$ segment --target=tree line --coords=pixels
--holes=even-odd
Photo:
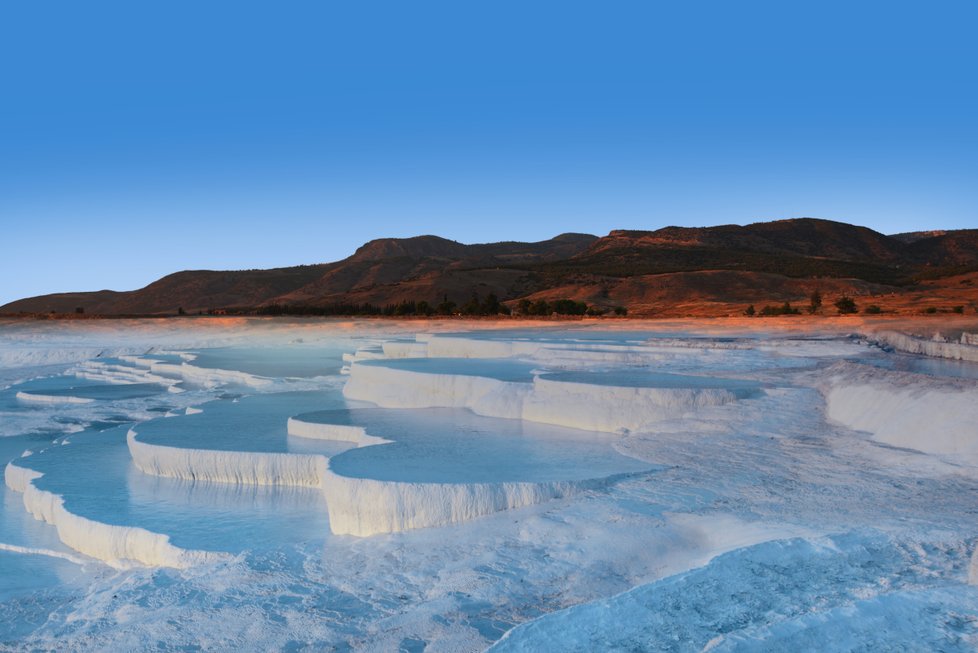
[[[391,317],[410,316],[494,316],[498,315],[539,316],[561,315],[578,316],[599,316],[611,312],[619,316],[627,315],[627,308],[620,306],[613,309],[606,309],[569,299],[541,300],[532,301],[525,298],[519,301],[514,309],[501,302],[493,292],[482,298],[474,292],[468,301],[460,305],[444,296],[441,302],[434,304],[424,300],[406,300],[381,306],[368,303],[347,303],[341,302],[322,305],[290,304],[271,304],[257,308],[254,313],[264,316],[383,316]]]
[[[801,309],[793,306],[787,301],[780,305],[765,305],[758,311],[751,303],[744,312],[745,315],[752,317],[756,315],[763,317],[772,316],[795,315],[801,314]],[[833,303],[840,315],[854,314],[859,312],[856,302],[845,293]],[[821,310],[823,303],[823,298],[820,290],[814,289],[809,298],[809,303],[805,310],[812,316]],[[872,305],[866,308],[866,313],[880,313],[881,311],[878,306]]]

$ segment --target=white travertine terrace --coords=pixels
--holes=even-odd
[[[354,364],[343,393],[347,398],[372,402],[386,408],[461,407],[484,416],[526,420],[535,422],[609,433],[640,430],[662,420],[674,418],[701,407],[719,405],[736,400],[738,395],[726,388],[626,387],[596,383],[564,382],[537,375],[531,383],[512,382],[472,375],[431,373],[373,365]]]
[[[736,388],[680,376],[642,384],[656,375],[647,367],[637,368],[640,377],[635,384],[589,374],[536,373],[515,381],[508,371],[526,363],[503,363],[500,377],[413,370],[410,356],[513,359],[518,356],[541,363],[638,361],[647,363],[673,347],[604,343],[546,343],[438,335],[421,337],[416,341],[392,341],[383,345],[383,354],[399,364],[384,365],[377,347],[345,357],[351,373],[343,391],[346,398],[371,402],[383,408],[464,408],[487,417],[514,419],[599,432],[633,432],[651,429],[656,423],[743,398]],[[143,441],[134,427],[126,437],[131,458],[140,472],[163,477],[247,485],[276,485],[321,488],[325,495],[332,533],[361,536],[448,525],[509,509],[520,508],[615,483],[616,476],[578,480],[482,482],[414,482],[345,476],[331,469],[329,457],[321,454],[215,450],[179,447]],[[841,362],[823,389],[829,418],[889,444],[947,454],[978,455],[978,396],[962,384],[938,380],[939,388],[907,381],[905,373],[892,373],[893,382],[881,381],[879,369],[862,375],[854,365]],[[171,546],[167,537],[144,529],[107,525],[69,513],[59,495],[36,488],[33,481],[41,476],[21,463],[11,463],[5,473],[8,486],[24,494],[25,505],[34,516],[56,525],[63,542],[78,551],[118,565],[133,563],[179,567],[216,555]],[[323,423],[296,416],[287,421],[289,437],[349,442],[361,447],[386,445],[392,441],[372,435],[361,425]],[[177,376],[201,383],[244,383],[258,388],[273,381],[248,374],[130,357],[151,375]],[[86,368],[101,380],[146,380],[124,369],[97,365]],[[924,350],[971,346],[911,339]],[[24,401],[72,401],[80,398],[29,394]],[[922,444],[919,433],[932,434]],[[186,408],[185,415],[200,409]]]
[[[486,377],[467,375],[425,373],[376,365],[364,365],[354,364],[343,394],[350,399],[369,401],[385,408],[424,408],[433,407],[456,408],[469,408],[478,415],[506,418],[521,418],[524,398],[532,389],[531,384],[503,381]]]
[[[332,533],[365,536],[411,529],[448,525],[503,510],[522,507],[565,496],[584,490],[607,486],[614,478],[545,482],[455,483],[415,483],[346,477],[330,470],[328,457],[312,454],[217,451],[173,447],[140,442],[136,431],[130,431],[127,438],[132,459],[141,472],[164,477],[255,485],[291,485],[322,488],[325,494]],[[290,422],[290,435],[357,442],[359,446],[382,445],[390,441],[366,433],[362,427],[304,422],[294,418]]]
[[[960,343],[920,338],[908,334],[891,331],[882,331],[875,334],[876,340],[881,344],[903,352],[914,354],[920,354],[932,357],[974,362],[978,362],[978,346],[975,346],[978,335],[964,333]]]
[[[185,361],[180,364],[150,359],[137,356],[122,356],[121,359],[147,369],[155,375],[166,377],[176,377],[188,382],[208,387],[212,387],[222,384],[242,385],[255,388],[265,388],[273,385],[274,380],[235,370],[227,370],[215,368],[208,368],[192,365],[188,360],[192,361],[194,357],[190,355],[183,357]]]
[[[545,377],[536,377],[533,383],[533,392],[528,394],[523,406],[522,418],[531,421],[601,432],[639,431],[649,428],[657,422],[677,417],[699,408],[725,404],[736,400],[736,394],[724,388],[688,388],[624,387],[552,380]]]
[[[16,397],[19,401],[35,403],[62,404],[84,404],[93,403],[95,400],[91,398],[71,396],[67,395],[50,395],[31,392],[20,391],[16,393]]]
[[[424,342],[402,341],[390,341],[383,343],[382,347],[383,355],[387,358],[413,358],[427,355],[427,346]]]
[[[305,454],[212,450],[177,447],[141,442],[135,430],[130,430],[127,436],[129,451],[135,465],[143,473],[172,478],[252,485],[279,485],[319,487],[328,461],[327,457],[316,454]]]
[[[305,421],[298,417],[290,417],[287,423],[287,431],[290,436],[316,440],[325,440],[351,442],[361,447],[388,443],[389,440],[367,434],[364,427],[313,422]]]
[[[25,509],[36,518],[52,525],[57,529],[59,539],[68,547],[113,566],[122,568],[137,564],[151,566],[182,568],[227,558],[226,554],[185,549],[172,545],[168,536],[137,527],[114,525],[101,522],[72,513],[65,506],[64,496],[40,489],[34,483],[43,474],[11,461],[5,468],[5,482],[10,489],[22,493]]]
[[[849,428],[870,433],[875,440],[892,445],[936,454],[957,455],[978,460],[978,392],[973,384],[953,379],[940,379],[924,375],[899,372],[886,372],[876,368],[846,363],[841,363],[830,368],[831,375],[823,387],[827,417]]]
[[[496,512],[529,506],[564,497],[586,490],[607,486],[614,478],[574,481],[475,483],[420,483],[381,481],[370,479],[345,477],[328,470],[322,485],[327,498],[332,533],[362,536],[441,526],[469,520]]]

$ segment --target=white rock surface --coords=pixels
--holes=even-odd
[[[283,485],[319,487],[327,462],[327,457],[315,454],[269,453],[238,451],[223,451],[175,447],[141,442],[136,431],[130,430],[127,436],[128,447],[134,463],[141,472],[158,476],[188,480],[204,480],[216,482],[257,485]]]
[[[349,380],[343,390],[345,398],[368,401],[387,408],[426,408],[433,407],[456,408],[468,408],[480,415],[507,418],[519,418],[522,414],[523,400],[532,389],[531,384],[506,382],[495,379],[468,375],[442,374],[430,374],[375,365],[359,365],[353,364]]]
[[[48,395],[37,393],[20,391],[16,393],[16,398],[20,401],[31,403],[58,404],[84,404],[93,403],[95,400],[91,398],[79,397],[64,395]]]
[[[874,440],[901,447],[914,449],[928,453],[963,456],[962,460],[978,461],[978,388],[972,383],[950,379],[939,379],[923,375],[890,372],[865,366],[843,364],[832,367],[834,371],[824,389],[828,418],[852,429],[871,433]]]
[[[63,496],[37,488],[32,482],[44,475],[11,462],[5,468],[5,481],[8,487],[23,494],[23,500],[26,510],[36,518],[56,527],[60,540],[68,547],[113,566],[123,568],[137,564],[152,566],[183,568],[227,558],[226,554],[182,549],[171,544],[168,536],[140,528],[107,524],[74,514],[65,508]]]
[[[386,408],[467,408],[479,415],[515,419],[602,432],[632,431],[646,428],[658,421],[675,418],[702,407],[719,405],[737,400],[735,393],[725,389],[699,388],[649,388],[563,382],[537,377],[530,383],[517,383],[470,375],[426,373],[375,365],[354,365],[343,394],[350,399],[368,401]]]
[[[876,339],[882,344],[902,352],[958,360],[978,362],[978,348],[970,340],[971,334],[963,334],[961,343],[948,342],[941,340],[936,341],[919,338],[903,333],[888,331],[883,331],[876,334]],[[964,339],[965,335],[970,337]]]
[[[452,483],[415,483],[382,481],[344,477],[328,470],[323,481],[323,488],[327,498],[332,533],[362,536],[441,526],[469,520],[496,512],[523,507],[571,495],[583,490],[607,485],[613,479],[602,479],[589,481],[479,483],[456,484]]]

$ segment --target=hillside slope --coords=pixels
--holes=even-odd
[[[270,306],[321,307],[371,304],[377,306],[419,301],[435,305],[447,299],[458,304],[492,294],[505,301],[523,298],[570,298],[605,307],[624,305],[648,315],[699,304],[727,311],[746,302],[799,301],[817,287],[830,293],[881,296],[919,292],[920,282],[936,280],[948,302],[961,295],[961,303],[971,306],[969,273],[978,271],[978,230],[930,231],[887,236],[863,227],[825,220],[804,218],[752,224],[696,228],[670,227],[652,231],[616,230],[601,238],[584,234],[563,234],[547,241],[528,243],[511,241],[468,245],[435,236],[377,239],[364,244],[350,257],[333,263],[267,270],[177,272],[140,289],[126,292],[64,293],[24,299],[0,307],[1,313],[65,313],[81,308],[88,314],[172,314],[178,311],[251,310]],[[966,275],[953,283],[940,284],[954,275]]]

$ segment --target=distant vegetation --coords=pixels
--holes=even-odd
[[[818,289],[814,289],[810,296],[810,301],[808,309],[808,314],[814,314],[818,312],[821,308],[822,304],[822,297],[821,293]]]
[[[752,304],[744,310],[744,315],[751,317],[758,315],[762,317],[773,317],[779,315],[801,315],[801,311],[790,304],[792,302],[786,302],[778,306],[773,306],[769,304],[763,307],[758,311]]]
[[[256,314],[264,316],[280,316],[284,315],[309,316],[381,315],[383,310],[368,303],[358,304],[335,303],[322,306],[295,304],[272,304],[260,307],[255,310]]]
[[[912,276],[911,280],[913,283],[944,278],[952,276],[956,276],[978,271],[978,265],[969,264],[971,265],[938,265],[928,266],[919,270]],[[970,285],[971,281],[962,281],[963,284]]]
[[[695,246],[678,248],[662,247],[603,252],[561,261],[528,266],[524,268],[541,274],[548,279],[564,279],[567,275],[590,274],[619,277],[705,270],[733,270],[771,273],[796,278],[829,277],[840,278],[857,278],[876,283],[900,286],[914,282],[909,272],[899,267],[870,263],[817,258],[786,254]]]
[[[500,303],[496,294],[490,293],[484,300],[480,301],[478,293],[473,292],[471,299],[465,304],[457,312],[463,315],[470,316],[490,316],[502,314],[507,315],[511,313],[510,309],[505,305]],[[446,298],[444,304],[451,304]],[[452,314],[447,312],[441,314]]]
[[[560,299],[550,302],[541,299],[533,302],[527,299],[521,299],[517,305],[517,312],[522,315],[537,316],[547,316],[555,313],[559,315],[585,315],[588,311],[588,305],[583,302],[578,302],[567,299]]]
[[[761,310],[759,314],[763,317],[770,316],[797,315],[801,313],[800,309],[792,307],[790,303],[786,301],[781,305],[777,306],[773,305],[765,305]]]
[[[722,306],[741,294],[733,292],[750,276],[757,276],[758,294],[743,299],[798,300],[800,309],[813,315],[827,313],[833,302],[821,296],[826,289],[814,288],[813,279],[846,278],[887,285],[889,289],[854,286],[861,293],[903,295],[896,286],[909,286],[927,280],[978,271],[978,229],[888,236],[863,228],[825,220],[799,219],[739,226],[733,225],[697,228],[666,227],[655,231],[614,231],[602,238],[572,233],[536,243],[501,242],[469,246],[430,235],[403,239],[382,238],[366,244],[349,257],[332,263],[265,270],[191,270],[170,274],[138,290],[61,293],[19,300],[0,307],[4,313],[70,314],[74,317],[178,314],[181,306],[191,313],[210,305],[210,315],[359,315],[505,315],[507,306],[527,316],[625,314],[625,309],[610,306],[608,289],[619,285],[619,278],[632,278],[615,301],[626,302],[643,295],[643,287],[686,289],[697,299]],[[602,286],[602,306],[591,306],[568,298],[531,301],[529,306],[515,306],[519,297],[561,294],[580,296]],[[657,301],[653,313],[664,315],[681,309],[681,291]],[[443,290],[423,294],[412,281],[424,277],[436,288],[457,289],[453,300],[433,298]],[[957,304],[970,313],[971,294],[943,299],[939,312],[954,311]],[[475,288],[498,293],[499,299],[484,297],[468,298],[457,290]],[[752,314],[791,315],[776,305],[766,312],[759,304]],[[671,279],[645,280],[641,276],[680,273]],[[633,306],[632,311],[647,313],[654,309],[646,304]],[[970,279],[960,279],[962,289],[975,282]],[[763,287],[780,289],[767,296]],[[723,271],[745,273],[728,277]]]
[[[850,314],[854,314],[858,312],[858,309],[855,301],[847,295],[842,295],[834,304],[840,315]]]
[[[336,303],[319,306],[299,304],[271,304],[254,309],[256,314],[264,316],[280,316],[284,315],[307,316],[433,316],[437,315],[488,316],[504,315],[531,316],[550,316],[554,314],[564,316],[599,316],[608,313],[607,309],[568,299],[559,299],[551,301],[522,299],[517,304],[515,310],[504,304],[492,292],[482,300],[477,293],[473,293],[469,301],[460,306],[446,296],[440,303],[433,305],[427,301],[406,300],[398,303],[379,307],[369,303]],[[627,316],[627,308],[622,305],[610,310],[617,316]]]
[[[787,301],[780,305],[764,305],[758,313],[753,304],[749,305],[744,311],[744,315],[751,317],[756,315],[764,317],[791,315],[798,315],[801,313],[800,309],[794,307]]]
[[[928,314],[945,313],[964,314],[965,310],[965,305],[957,305],[951,307],[948,309],[940,309],[934,306],[930,306],[924,309],[922,313]]]

